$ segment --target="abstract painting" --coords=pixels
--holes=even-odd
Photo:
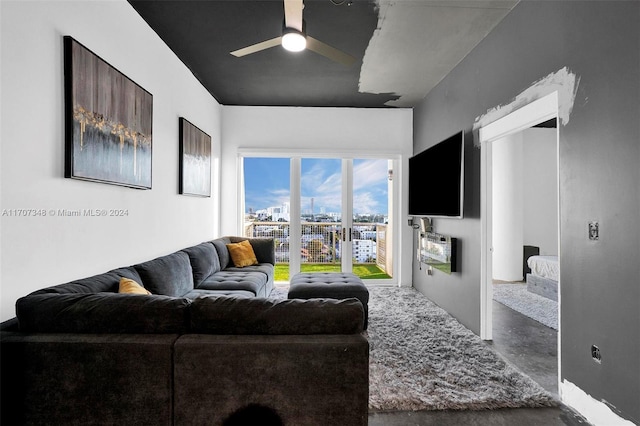
[[[65,126],[66,138],[65,161],[65,177],[118,185],[142,189],[151,189],[152,151],[152,113],[153,99],[152,95],[71,37],[64,36],[65,105]]]
[[[180,171],[180,177],[179,194],[207,197],[211,196],[211,137],[184,118],[180,116],[179,123],[179,127],[180,139],[179,143]]]

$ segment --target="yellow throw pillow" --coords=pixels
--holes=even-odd
[[[231,258],[233,262],[236,267],[242,267],[254,265],[258,265],[258,262],[253,249],[249,241],[245,239],[244,241],[237,243],[228,244],[226,245],[230,253]]]
[[[137,294],[146,295],[152,294],[142,286],[135,281],[127,278],[121,277],[119,284],[119,293]]]

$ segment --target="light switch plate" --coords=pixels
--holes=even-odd
[[[589,239],[595,241],[599,240],[599,222],[597,221],[590,221],[588,224],[588,231]]]

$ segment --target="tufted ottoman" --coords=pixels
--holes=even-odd
[[[350,273],[334,272],[325,272],[323,273],[298,273],[291,278],[288,294],[289,299],[329,298],[336,299],[357,298],[362,303],[364,310],[364,328],[367,329],[368,319],[368,307],[369,293],[361,279],[354,274]]]

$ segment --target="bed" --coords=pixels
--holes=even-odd
[[[557,301],[558,297],[559,265],[558,256],[542,255],[533,255],[527,258],[527,265],[531,271],[526,274],[527,289],[531,292],[538,294],[552,300]]]

